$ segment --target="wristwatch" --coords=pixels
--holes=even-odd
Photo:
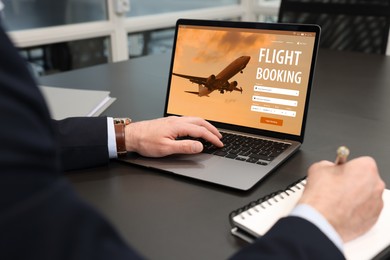
[[[117,149],[117,153],[118,157],[122,157],[126,156],[127,152],[126,148],[125,133],[125,126],[130,124],[133,121],[129,118],[113,118],[114,125],[115,131],[116,143]]]

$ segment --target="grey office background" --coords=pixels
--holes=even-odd
[[[276,22],[281,0],[181,0],[163,0],[159,1],[147,0],[61,0],[57,1],[43,0],[3,0],[5,7],[2,13],[3,23],[15,43],[20,49],[21,54],[28,60],[34,73],[38,76],[42,76],[111,62],[115,62],[150,55],[165,53],[171,51],[175,23],[178,18],[218,19],[247,21]],[[388,47],[387,56],[390,52]]]
[[[181,1],[169,0],[154,1],[148,0],[62,0],[55,1],[44,0],[3,0],[4,5],[3,16],[3,23],[24,57],[29,61],[34,71],[38,76],[51,74],[86,67],[109,62],[114,62],[149,55],[164,53],[171,50],[175,22],[178,18],[183,17],[206,19],[242,20],[253,21],[276,21],[280,0],[185,0]]]

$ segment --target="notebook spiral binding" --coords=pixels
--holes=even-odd
[[[261,198],[251,202],[244,206],[231,212],[229,215],[229,221],[231,226],[234,227],[233,218],[238,215],[252,208],[263,203],[264,202],[268,202],[270,206],[272,205],[269,201],[270,199],[274,199],[276,203],[277,201],[276,196],[278,196],[282,199],[284,199],[282,195],[285,195],[290,196],[290,194],[286,191],[296,192],[293,190],[293,186],[299,189],[301,189],[298,184],[302,184],[304,186],[306,183],[306,177],[302,177],[304,178],[299,179],[296,181],[287,186],[285,189],[276,191],[269,194]],[[249,211],[248,214],[250,214]]]

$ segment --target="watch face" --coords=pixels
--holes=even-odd
[[[129,118],[114,118],[113,121],[114,119],[114,124],[122,124],[127,125],[131,123],[133,121]]]

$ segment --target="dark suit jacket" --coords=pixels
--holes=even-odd
[[[345,259],[343,255],[333,243],[314,225],[306,220],[299,217],[287,217],[280,220],[262,237],[252,244],[240,251],[231,258],[235,260],[240,259],[258,259],[277,260],[314,259],[312,260],[327,259]]]
[[[107,143],[108,138],[107,135],[107,117],[92,117],[84,118],[78,117],[80,118],[70,118],[58,121],[53,120],[54,128],[56,131],[59,144],[59,148],[62,167],[65,171],[75,169],[88,168],[108,163],[109,159]]]
[[[24,61],[20,58],[3,31],[0,28],[0,208],[0,259],[137,259],[138,255],[126,245],[111,225],[92,208],[82,201],[75,193],[70,185],[62,176],[63,169],[85,167],[108,162],[107,148],[106,123],[105,118],[89,119],[71,119],[53,123],[42,96],[28,72]],[[265,236],[249,247],[241,251],[235,258],[278,259],[338,259],[343,257],[334,245],[312,224],[302,219],[290,217],[281,221]]]
[[[53,124],[43,98],[27,69],[25,62],[21,59],[1,28],[0,31],[0,198],[0,259],[135,259],[140,258],[129,247],[107,221],[78,197],[62,174],[62,165],[75,164],[75,168],[108,161],[107,152],[106,119],[88,119],[89,123],[78,119],[74,121],[68,120]],[[58,136],[63,144],[69,142],[71,146],[65,146],[59,149]],[[76,139],[70,137],[75,129],[79,134]],[[61,130],[57,131],[53,125],[61,125]],[[94,132],[98,132],[101,137],[92,137]],[[96,145],[89,145],[96,140]]]

